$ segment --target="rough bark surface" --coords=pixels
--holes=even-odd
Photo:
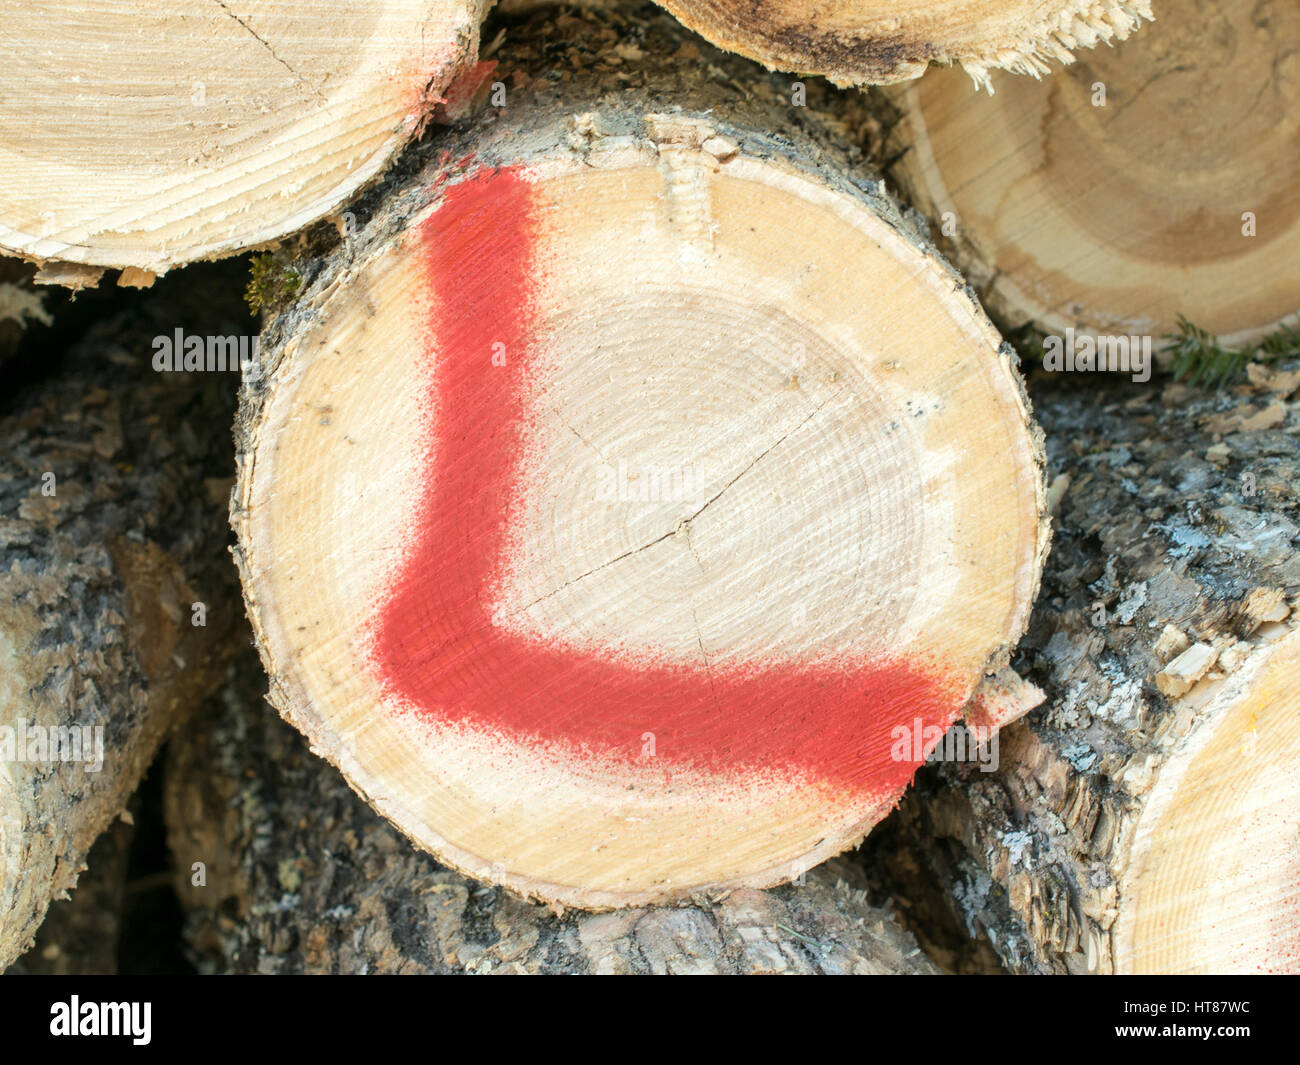
[[[989,945],[1012,972],[1114,972],[1114,924],[1123,907],[1134,828],[1155,780],[1179,740],[1198,726],[1197,710],[1163,694],[1155,679],[1171,659],[1169,627],[1212,648],[1217,660],[1209,677],[1238,669],[1268,623],[1293,623],[1300,593],[1300,419],[1292,400],[1300,375],[1291,370],[1249,367],[1250,381],[1223,393],[1206,393],[1179,385],[1104,383],[1081,390],[1079,381],[1031,381],[1036,410],[1047,435],[1055,530],[1040,598],[1015,666],[1047,692],[1047,703],[1001,733],[1000,768],[990,774],[971,763],[947,763],[926,769],[898,812],[867,842],[867,857],[880,882],[907,899],[901,911],[928,949],[960,971],[987,969]]]
[[[259,696],[265,678],[250,658],[241,681],[225,688],[169,747],[165,781],[166,813],[177,889],[188,911],[187,937],[195,961],[202,971],[258,973],[935,973],[936,969],[885,909],[868,905],[857,872],[835,861],[808,874],[806,883],[768,891],[743,890],[681,908],[647,908],[604,914],[560,913],[458,875],[417,850],[355,795],[335,769],[311,753],[302,737],[278,718]],[[198,861],[206,884],[196,884]]]
[[[115,975],[118,970],[118,948],[121,934],[127,870],[134,830],[133,822],[125,812],[95,842],[86,858],[86,869],[69,897],[53,903],[38,931],[33,946],[9,968],[8,974],[53,975]]]
[[[92,330],[64,360],[57,380],[33,384],[10,397],[0,418],[0,651],[4,663],[0,718],[9,746],[0,746],[0,969],[8,965],[30,944],[50,902],[73,888],[93,842],[123,809],[177,712],[201,699],[221,679],[216,667],[231,651],[230,631],[237,609],[223,525],[212,516],[229,487],[229,422],[237,373],[156,373],[151,364],[153,338],[183,327],[186,333],[235,333],[248,328],[237,304],[214,299],[202,276],[192,278],[188,296],[175,284]],[[103,768],[49,757],[28,729],[102,729]],[[193,603],[205,603],[206,625],[194,625]]]

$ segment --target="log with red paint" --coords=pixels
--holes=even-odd
[[[595,908],[684,899],[704,892],[779,884],[852,845],[893,807],[919,765],[899,736],[920,726],[924,754],[1022,634],[1045,546],[1041,457],[1012,357],[966,287],[860,163],[815,85],[807,108],[785,81],[717,53],[701,78],[683,86],[680,63],[702,49],[663,15],[637,24],[635,63],[583,62],[619,42],[617,15],[537,21],[496,59],[509,77],[508,101],[457,127],[357,207],[362,229],[310,268],[311,285],[265,329],[269,373],[247,388],[239,425],[241,476],[233,507],[245,593],[277,706],[383,815],[448,865],[545,901]],[[553,39],[570,49],[557,74]]]

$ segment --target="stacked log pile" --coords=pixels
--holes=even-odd
[[[165,796],[137,798],[167,841],[189,962],[217,973],[1073,973],[1297,971],[1300,694],[1298,221],[1293,4],[1002,0],[995,4],[835,0],[813,13],[787,0],[577,4],[457,0],[285,5],[26,4],[0,16],[0,278],[0,657],[0,970],[81,973],[116,969],[125,882],[160,883],[131,842],[129,801],[152,762]]]

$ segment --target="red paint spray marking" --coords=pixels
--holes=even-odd
[[[499,571],[520,486],[517,481],[525,420],[537,272],[533,188],[519,171],[482,172],[451,187],[422,232],[429,290],[436,295],[428,376],[439,380],[437,400],[428,406],[429,486],[420,510],[413,551],[400,567],[372,631],[374,664],[389,694],[412,704],[428,721],[464,724],[505,733],[525,745],[559,744],[580,756],[603,756],[630,763],[642,759],[643,733],[653,733],[656,764],[704,769],[720,774],[754,771],[800,772],[876,797],[900,795],[918,763],[890,758],[893,726],[947,725],[956,717],[960,695],[919,669],[888,663],[842,671],[785,666],[742,669],[634,666],[523,639],[493,626],[484,603]],[[504,344],[505,366],[491,363],[496,344]]]

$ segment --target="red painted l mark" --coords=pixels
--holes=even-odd
[[[424,427],[430,477],[412,534],[412,551],[399,567],[372,627],[374,665],[388,693],[430,721],[476,726],[527,746],[559,745],[578,757],[596,755],[630,763],[642,757],[642,734],[653,733],[656,760],[725,776],[765,772],[806,774],[874,799],[901,794],[917,765],[891,759],[891,728],[921,719],[945,727],[957,716],[960,696],[940,679],[904,662],[881,662],[839,670],[774,663],[747,669],[637,666],[522,639],[493,625],[484,601],[503,564],[506,536],[521,489],[518,481],[539,276],[536,191],[520,170],[507,168],[479,173],[450,187],[419,235],[434,310],[427,356],[431,392]],[[505,354],[504,365],[493,365],[493,352]]]

